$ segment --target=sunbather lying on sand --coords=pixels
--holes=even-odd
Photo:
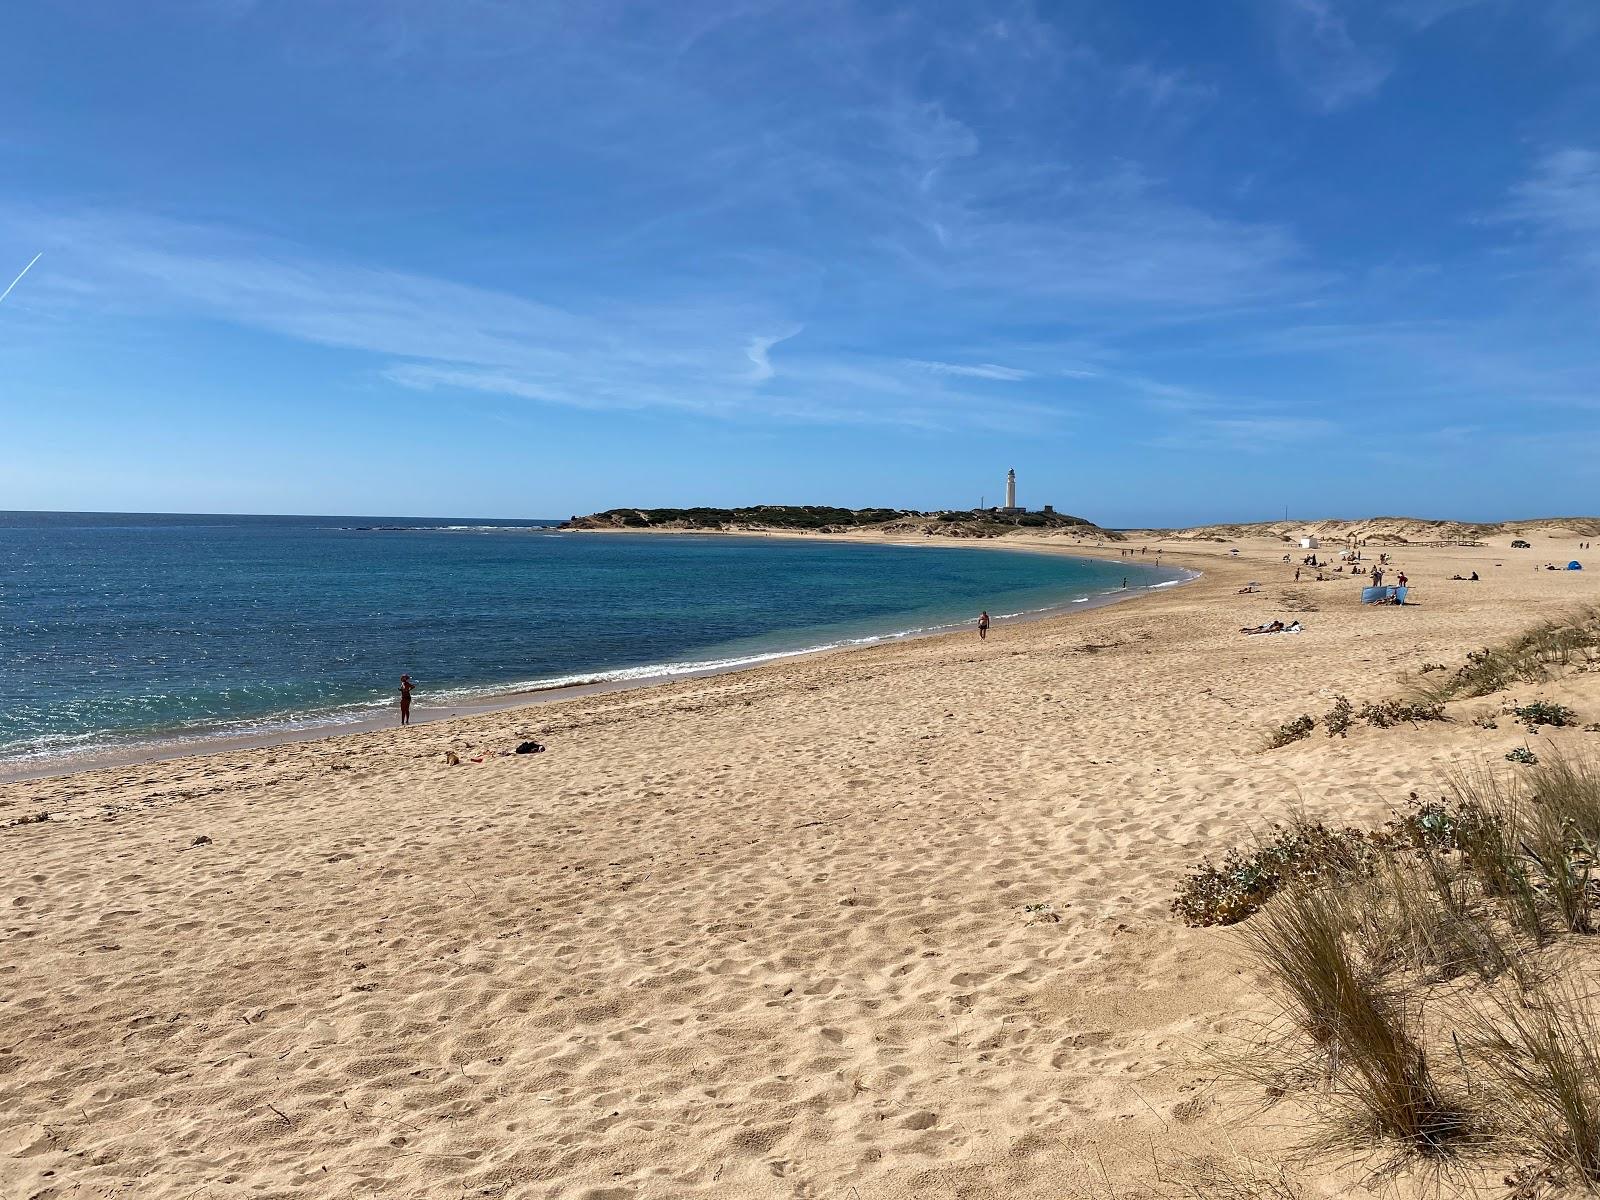
[[[1251,635],[1281,633],[1298,633],[1302,631],[1301,623],[1297,620],[1288,625],[1277,620],[1254,627],[1245,627],[1240,630],[1241,634]]]

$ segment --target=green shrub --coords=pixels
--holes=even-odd
[[[1408,722],[1414,724],[1426,721],[1446,721],[1442,703],[1417,702],[1398,700],[1390,700],[1365,704],[1355,715],[1366,721],[1372,727],[1387,728]]]
[[[1513,714],[1527,726],[1547,725],[1560,727],[1575,724],[1577,715],[1575,711],[1558,703],[1542,701],[1535,702],[1513,708]]]
[[[1184,879],[1170,909],[1191,926],[1232,925],[1259,911],[1269,899],[1291,883],[1359,875],[1370,869],[1374,850],[1363,832],[1354,828],[1334,829],[1300,816],[1285,824],[1276,824],[1254,846],[1229,849],[1219,867],[1208,858]]]
[[[1323,718],[1328,737],[1345,737],[1352,722],[1354,710],[1350,701],[1344,695],[1336,695],[1332,709]]]
[[[1301,716],[1280,726],[1269,738],[1268,748],[1279,748],[1308,737],[1314,728],[1315,721],[1309,714],[1302,714]]]
[[[1515,747],[1504,756],[1506,761],[1528,765],[1536,764],[1539,760],[1536,755],[1529,747]]]

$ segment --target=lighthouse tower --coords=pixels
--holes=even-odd
[[[1005,511],[1012,512],[1016,510],[1016,477],[1014,468],[1008,470],[1005,495]]]

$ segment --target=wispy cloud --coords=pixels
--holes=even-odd
[[[1337,435],[1340,426],[1321,417],[1270,416],[1201,418],[1167,429],[1150,440],[1150,444],[1163,449],[1189,451],[1205,450],[1230,453],[1280,454],[1290,447],[1304,446]]]
[[[218,228],[103,214],[45,218],[12,214],[0,224],[22,229],[50,248],[57,264],[40,302],[67,311],[139,318],[219,321],[297,341],[371,356],[351,364],[399,386],[591,410],[659,410],[727,420],[759,419],[932,428],[973,426],[1012,428],[1058,416],[1059,409],[1022,399],[1000,403],[930,381],[928,367],[897,358],[819,351],[787,357],[780,372],[771,349],[801,333],[802,325],[775,318],[757,301],[677,302],[653,308],[616,304],[581,313],[511,293],[442,278],[318,257],[304,247],[247,237]],[[948,379],[1025,379],[1026,373],[991,364],[941,364]]]
[[[1350,32],[1345,14],[1330,0],[1277,0],[1268,6],[1276,23],[1280,61],[1292,80],[1315,106],[1328,114],[1376,96],[1394,69],[1392,54],[1381,46],[1360,44]]]
[[[775,372],[770,360],[770,351],[774,346],[795,336],[800,332],[799,326],[782,333],[752,337],[749,342],[745,352],[752,365],[748,378],[753,382],[763,382],[772,378]]]
[[[941,375],[960,376],[988,380],[1015,382],[1032,378],[1032,372],[991,363],[973,364],[956,364],[944,362],[912,359],[907,361],[908,365]]]
[[[1560,258],[1577,264],[1593,275],[1593,282],[1600,284],[1600,152],[1582,147],[1567,147],[1551,151],[1541,159],[1530,176],[1515,186],[1504,216],[1556,244]]]
[[[1480,8],[1494,4],[1498,0],[1390,0],[1389,11],[1403,22],[1415,29],[1425,29],[1461,11]]]
[[[1414,30],[1423,30],[1464,12],[1474,11],[1487,13],[1497,20],[1508,20],[1523,25],[1535,20],[1544,29],[1557,49],[1564,51],[1574,50],[1600,33],[1600,7],[1591,0],[1390,0],[1388,11]]]
[[[1509,215],[1535,224],[1548,231],[1581,237],[1600,236],[1600,152],[1582,147],[1566,147],[1545,154],[1529,177],[1514,187]]]

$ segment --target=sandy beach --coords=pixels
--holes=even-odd
[[[1339,820],[1379,821],[1411,792],[1436,793],[1445,767],[1502,763],[1528,732],[1467,719],[1498,699],[1453,703],[1449,723],[1369,729],[1264,750],[1271,729],[1342,694],[1358,702],[1396,696],[1415,672],[1600,599],[1600,573],[1539,570],[1574,555],[1578,537],[1553,528],[1529,549],[1385,546],[1414,589],[1407,607],[1364,607],[1349,575],[1295,579],[1282,540],[1137,542],[1204,578],[1109,607],[1028,623],[796,659],[738,672],[414,726],[0,785],[0,1195],[23,1197],[551,1197],[616,1200],[698,1197],[1176,1197],[1206,1160],[1241,1154],[1275,1162],[1299,1131],[1292,1103],[1262,1117],[1216,1093],[1211,1057],[1265,1008],[1228,930],[1184,928],[1166,909],[1181,873],[1296,805]],[[1367,1195],[1360,1164],[1298,1156],[1288,1167],[1308,1195]],[[1600,720],[1600,671],[1524,688]],[[1239,628],[1279,618],[1304,622],[1301,634],[1245,638]],[[1543,740],[1600,749],[1600,733],[1545,732]],[[548,747],[539,755],[499,755],[531,737]]]

